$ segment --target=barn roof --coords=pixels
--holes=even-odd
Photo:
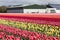
[[[39,5],[36,4],[32,5],[24,6],[25,9],[44,9],[48,7],[45,5]]]
[[[50,6],[59,10],[60,10],[60,4],[49,4],[49,6]]]
[[[21,5],[11,6],[7,8],[11,8],[22,7],[25,9],[44,9],[49,8],[45,5],[42,5],[35,4],[31,5]]]

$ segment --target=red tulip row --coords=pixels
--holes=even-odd
[[[45,35],[34,32],[32,32],[25,30],[21,30],[16,28],[10,27],[4,25],[0,25],[0,32],[4,32],[9,34],[16,35],[20,37],[21,36],[25,38],[28,38],[30,40],[60,40],[60,38],[58,38],[50,36],[48,37]]]
[[[20,37],[15,37],[12,35],[7,35],[3,32],[0,32],[0,40],[20,40]]]
[[[4,25],[0,25],[0,30],[4,32],[9,32],[7,33],[12,34],[25,37],[25,38],[29,38],[29,40],[33,40],[38,39],[36,40],[40,39],[40,35],[34,32],[26,31],[27,30],[22,30],[10,27],[7,26],[7,27]]]
[[[14,21],[25,22],[32,23],[43,24],[47,24],[55,26],[55,25],[60,26],[60,22],[51,21],[43,20],[34,20],[30,19],[18,18],[10,18],[6,17],[8,18],[4,17],[5,18],[1,17],[0,18],[1,19],[10,20]]]

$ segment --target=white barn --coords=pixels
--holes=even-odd
[[[34,4],[32,5],[21,6],[17,6],[9,7],[7,9],[7,13],[45,13],[46,9],[47,8],[51,8],[46,5],[40,5]]]

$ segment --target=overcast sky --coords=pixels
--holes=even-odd
[[[60,4],[60,0],[0,0],[0,5],[13,5],[24,4],[46,4],[51,3],[54,4],[52,3],[56,4]]]

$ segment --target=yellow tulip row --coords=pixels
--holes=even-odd
[[[60,39],[60,27],[59,26],[55,26],[44,24],[37,24],[24,22],[19,22],[6,20],[1,20],[0,18],[0,24],[4,24],[5,25],[10,26],[21,29],[22,30],[26,30],[33,31],[39,33],[46,34],[48,36],[52,36],[59,37]]]

